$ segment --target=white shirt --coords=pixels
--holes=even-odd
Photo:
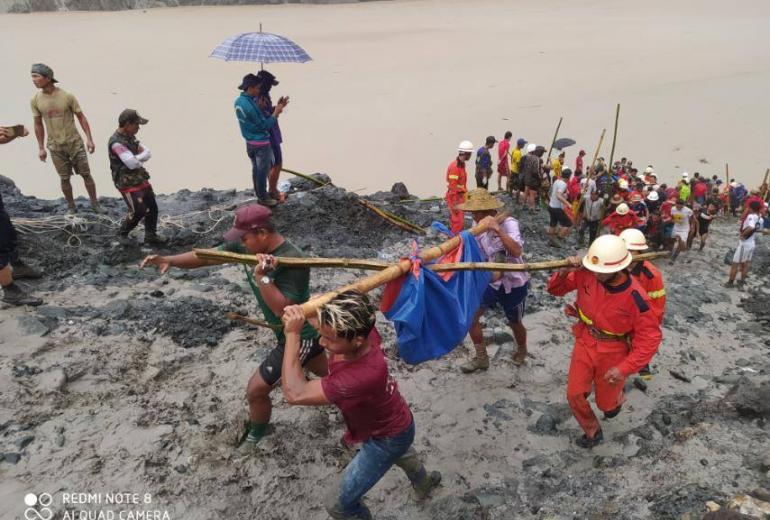
[[[685,232],[689,232],[690,226],[690,219],[693,213],[691,209],[685,206],[683,206],[681,210],[677,209],[675,205],[671,211],[672,219],[674,223],[673,229],[675,233],[679,232],[681,233]]]
[[[559,194],[566,198],[565,195],[567,191],[567,183],[560,178],[554,182],[551,188],[549,205],[551,208],[562,209],[564,205],[560,199],[556,196]]]
[[[740,245],[743,247],[747,247],[751,248],[755,247],[755,235],[758,230],[762,229],[763,223],[763,219],[757,214],[749,214],[744,221],[740,231],[742,231],[746,229],[753,228],[755,231],[750,237],[744,240],[740,240]]]

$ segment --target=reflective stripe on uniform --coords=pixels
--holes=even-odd
[[[459,176],[457,175],[450,175],[449,174],[448,179],[452,179],[455,180],[459,179]]]
[[[594,324],[592,320],[584,314],[580,308],[578,308],[579,317],[585,324],[594,328]],[[620,337],[624,337],[626,334],[619,334],[601,329],[594,329],[599,330],[603,333],[608,335]]]
[[[651,291],[647,293],[650,299],[657,299],[662,297],[666,295],[665,287],[661,289],[656,291]]]

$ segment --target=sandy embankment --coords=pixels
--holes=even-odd
[[[623,104],[617,156],[631,156],[641,167],[652,161],[666,181],[683,169],[722,176],[727,161],[736,177],[749,185],[757,184],[768,165],[766,159],[770,47],[762,45],[770,17],[770,3],[763,0],[745,0],[734,10],[715,0],[627,2],[600,0],[517,2],[498,0],[428,0],[319,6],[303,5],[158,9],[107,13],[46,13],[0,16],[0,29],[5,42],[0,64],[3,75],[2,123],[30,123],[29,100],[34,91],[28,77],[30,63],[44,61],[54,67],[63,87],[77,94],[93,125],[98,150],[91,163],[102,193],[112,193],[104,149],[120,109],[133,106],[152,120],[140,136],[155,152],[151,166],[157,191],[172,192],[182,188],[250,186],[248,164],[231,110],[239,78],[254,67],[208,59],[212,47],[229,35],[259,27],[289,36],[305,47],[316,60],[305,65],[285,64],[272,67],[283,82],[276,91],[292,96],[292,104],[284,117],[286,166],[305,172],[325,171],[350,190],[376,191],[404,179],[416,194],[430,195],[443,193],[443,172],[461,138],[480,144],[489,133],[500,137],[506,129],[539,143],[549,141],[559,116],[565,116],[561,134],[577,139],[579,146],[593,151],[602,127],[611,131],[615,102]],[[38,162],[33,138],[3,150],[4,173],[13,177],[26,193],[47,197],[58,196],[58,184],[51,165]]]
[[[32,286],[48,303],[39,309],[2,309],[0,322],[0,519],[21,517],[25,492],[52,492],[59,512],[63,493],[150,493],[152,510],[168,511],[171,518],[326,518],[319,498],[347,460],[338,443],[344,424],[333,408],[288,407],[275,392],[274,430],[254,457],[237,457],[232,447],[242,415],[244,382],[274,342],[269,332],[230,326],[221,316],[235,308],[254,314],[254,303],[239,266],[220,267],[191,272],[173,271],[164,277],[132,267],[148,251],[116,244],[107,226],[92,226],[80,248],[66,248],[62,232],[25,238],[24,257],[46,269],[46,278]],[[762,246],[747,292],[723,291],[718,285],[727,271],[720,261],[735,239],[735,222],[713,224],[713,240],[703,253],[685,253],[675,267],[661,263],[669,294],[663,346],[652,364],[657,373],[645,392],[631,387],[623,414],[603,426],[607,442],[589,453],[571,444],[579,430],[565,403],[564,388],[571,344],[570,321],[561,311],[565,301],[547,296],[542,273],[535,276],[526,319],[532,359],[520,370],[511,365],[512,341],[497,313],[486,322],[499,349],[489,372],[465,377],[457,369],[466,354],[462,347],[442,359],[412,367],[397,361],[390,324],[381,319],[393,371],[414,412],[418,428],[416,444],[430,466],[443,472],[443,485],[432,500],[420,505],[409,495],[406,480],[394,469],[366,498],[378,519],[620,518],[699,518],[709,500],[725,504],[735,495],[770,486],[767,444],[770,413],[767,306],[768,250]],[[318,191],[294,195],[277,212],[278,224],[292,240],[319,256],[393,257],[411,251],[411,239],[346,200],[354,196],[331,187]],[[227,224],[218,211],[209,216],[207,207],[228,207],[249,197],[247,192],[184,192],[160,198],[160,206],[173,215],[190,214],[162,231],[174,237],[176,250],[215,243]],[[522,223],[528,260],[555,257],[543,238],[544,215],[518,215]],[[15,216],[64,212],[64,204],[12,195],[5,186],[3,195]],[[363,273],[340,270],[314,270],[311,290],[322,291],[347,283]],[[430,204],[387,206],[424,225],[441,214]],[[122,204],[114,198],[103,203],[114,220],[123,212]],[[74,509],[125,511],[126,507],[89,506]],[[672,368],[691,380],[685,383],[669,375]],[[381,205],[392,199],[377,196]]]

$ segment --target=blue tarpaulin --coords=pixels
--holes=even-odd
[[[417,276],[412,272],[408,273],[395,300],[385,312],[385,316],[395,324],[400,355],[407,363],[414,364],[443,356],[462,342],[472,323],[475,314],[479,307],[483,293],[490,281],[492,275],[486,271],[455,271],[448,280],[421,265]],[[462,240],[462,258],[457,261],[470,262],[481,262],[486,260],[473,235],[464,230],[461,234]]]

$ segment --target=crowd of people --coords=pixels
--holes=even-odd
[[[498,190],[531,213],[545,207],[549,214],[548,237],[554,248],[562,248],[574,230],[575,245],[583,245],[587,231],[589,248],[583,257],[569,256],[569,266],[551,274],[546,290],[555,296],[577,295],[564,311],[575,320],[572,329],[575,338],[566,389],[567,401],[584,434],[575,441],[579,447],[591,448],[603,441],[602,427],[587,398],[592,393],[605,421],[619,415],[624,402],[624,382],[634,374],[651,377],[649,365],[661,342],[666,290],[661,272],[650,262],[636,257],[643,251],[669,250],[671,263],[697,240],[704,249],[712,220],[726,214],[741,215],[739,241],[727,285],[745,281],[754,249],[754,236],[767,222],[767,185],[749,194],[739,183],[683,173],[675,186],[659,183],[653,165],[640,172],[625,158],[609,166],[601,157],[586,165],[582,149],[570,168],[564,150],[551,160],[544,148],[506,132],[500,141],[490,135],[479,149],[464,140],[446,172],[446,196],[452,233],[466,228],[465,213],[486,229],[475,238],[488,262],[524,264],[525,238],[516,219],[500,212],[506,204],[487,189],[496,170]],[[272,409],[270,394],[280,385],[289,405],[338,406],[347,427],[342,442],[356,453],[331,489],[324,505],[334,519],[366,519],[372,517],[362,498],[394,464],[403,470],[419,498],[426,498],[441,481],[441,474],[426,469],[413,447],[416,428],[411,410],[389,373],[376,323],[376,307],[366,294],[350,291],[337,295],[308,319],[300,305],[310,300],[310,269],[279,266],[276,257],[303,257],[303,252],[280,233],[271,216],[282,198],[276,187],[282,163],[279,117],[290,99],[282,95],[274,105],[269,92],[279,82],[265,70],[243,77],[234,105],[237,121],[246,145],[257,203],[237,208],[232,227],[224,236],[221,250],[256,255],[256,267],[244,269],[245,280],[274,335],[274,345],[246,385],[249,419],[237,450],[248,455],[268,433]],[[89,124],[76,98],[59,87],[50,66],[34,64],[31,71],[33,83],[39,90],[31,102],[41,161],[51,155],[70,213],[77,213],[70,180],[73,173],[82,177],[94,212],[101,212],[87,158],[95,147]],[[145,166],[152,153],[136,137],[148,120],[131,108],[118,114],[118,127],[106,142],[113,183],[129,208],[117,234],[122,241],[143,220],[146,244],[154,246],[166,243],[157,233],[158,208]],[[517,366],[527,363],[528,349],[524,317],[531,279],[526,271],[494,272],[468,332],[474,347],[474,356],[460,367],[465,374],[489,369],[490,363],[481,318],[500,305],[511,329],[516,346],[512,361]],[[39,306],[40,300],[24,292],[13,279],[42,275],[18,258],[17,237],[0,197],[0,276],[6,304]],[[193,269],[212,264],[190,252],[172,255],[148,255],[139,267],[155,266],[162,275],[172,268]],[[0,144],[28,135],[25,126],[0,127]],[[468,190],[466,166],[476,152],[476,189]],[[75,126],[76,118],[86,136],[85,145]]]

